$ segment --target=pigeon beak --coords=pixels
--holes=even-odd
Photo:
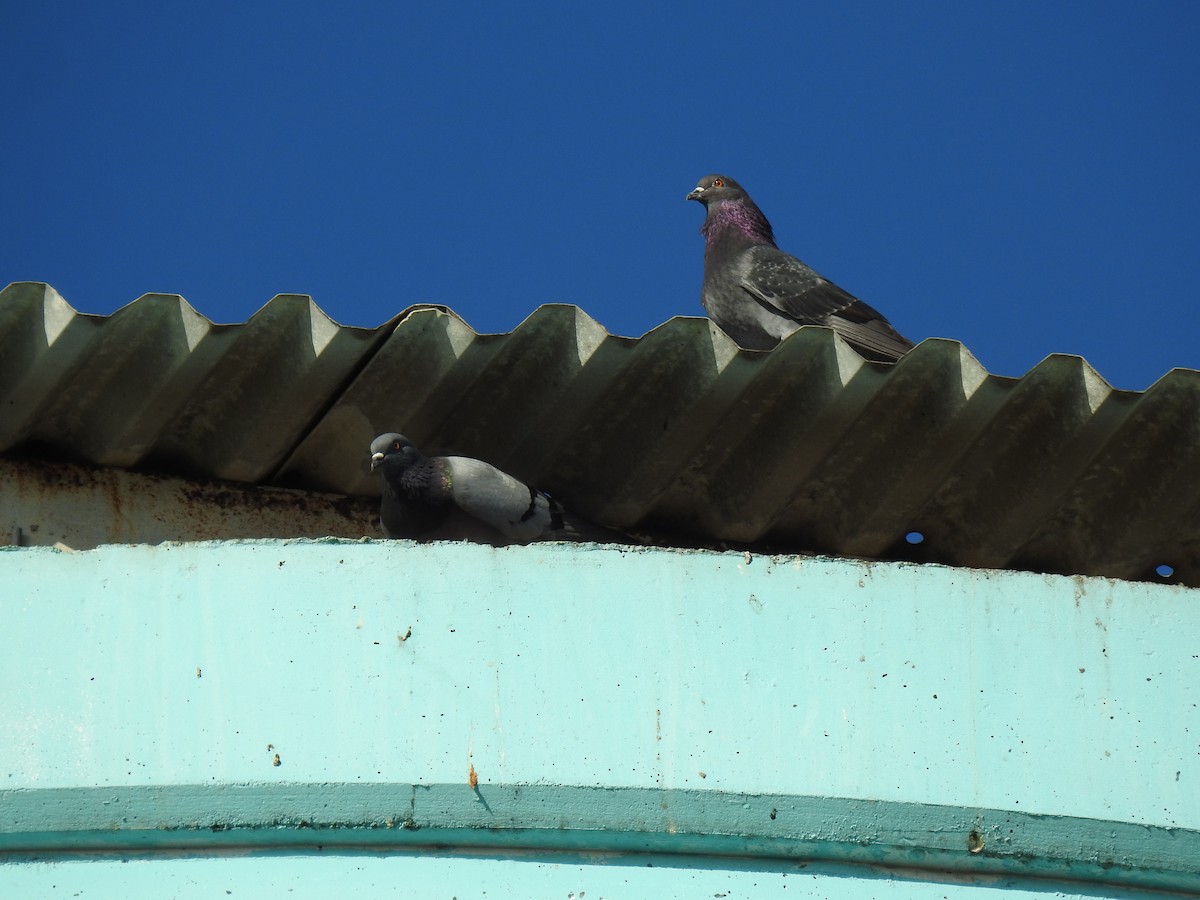
[[[381,452],[377,452],[371,455],[371,470],[374,471],[382,462],[384,458],[384,454]]]
[[[705,189],[699,186],[686,195],[685,200],[701,200],[703,194]]]

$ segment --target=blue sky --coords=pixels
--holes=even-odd
[[[1050,352],[1080,353],[1117,387],[1142,390],[1173,366],[1200,368],[1200,53],[1200,4],[1178,3],[760,3],[737,13],[730,5],[574,4],[38,3],[0,0],[0,28],[6,47],[0,90],[4,151],[0,179],[0,281],[47,280],[80,311],[106,314],[146,292],[180,293],[213,321],[243,321],[277,292],[307,293],[339,323],[374,326],[415,301],[446,303],[480,331],[509,331],[541,302],[574,302],[614,333],[637,336],[675,315],[699,315],[702,207],[682,199],[701,175],[718,171],[740,180],[772,221],[781,246],[886,314],[910,338],[958,338],[995,374],[1021,375]]]

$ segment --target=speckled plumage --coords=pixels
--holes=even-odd
[[[913,347],[913,343],[898,333],[881,313],[816,273],[803,262],[777,248],[770,222],[740,185],[725,175],[708,175],[686,196],[705,205],[707,217],[701,228],[705,244],[702,302],[710,318],[743,348],[769,350],[802,325],[811,324],[830,326],[865,358],[893,362]]]
[[[544,540],[615,541],[621,536],[565,513],[555,499],[480,460],[464,457],[425,457],[404,435],[389,433],[378,436],[370,446],[372,470],[380,470],[383,477],[381,504],[381,525],[387,537],[426,540],[462,538],[500,545]]]

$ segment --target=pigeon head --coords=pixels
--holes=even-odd
[[[714,202],[748,199],[748,195],[737,182],[727,176],[714,174],[706,176],[699,181],[697,187],[688,194],[685,199],[699,201],[707,207]]]
[[[419,450],[406,438],[402,435],[397,433],[385,433],[374,439],[370,446],[372,471],[381,466],[393,467],[403,470],[423,458]]]
[[[701,202],[706,207],[706,218],[700,232],[706,236],[706,249],[722,239],[730,238],[735,242],[765,243],[774,246],[774,235],[769,221],[742,187],[734,180],[727,176],[715,174],[703,177],[694,190],[687,194],[685,199]]]

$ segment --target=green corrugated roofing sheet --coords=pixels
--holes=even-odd
[[[686,543],[766,545],[776,549],[1157,580],[1156,567],[1171,566],[1167,580],[1200,585],[1200,372],[1174,368],[1145,392],[1116,391],[1079,356],[1053,355],[1019,378],[991,374],[957,341],[927,339],[895,365],[866,362],[826,328],[806,327],[772,352],[742,351],[705,318],[674,318],[638,339],[615,336],[574,306],[542,305],[509,334],[480,334],[444,307],[411,307],[373,329],[338,325],[304,295],[277,295],[244,324],[213,324],[177,295],[147,294],[107,317],[79,314],[48,284],[15,282],[0,294],[0,452],[50,452],[88,463],[365,496],[378,495],[378,483],[366,467],[368,442],[379,432],[401,430],[427,452],[474,455],[558,495],[568,507],[597,522]]]

